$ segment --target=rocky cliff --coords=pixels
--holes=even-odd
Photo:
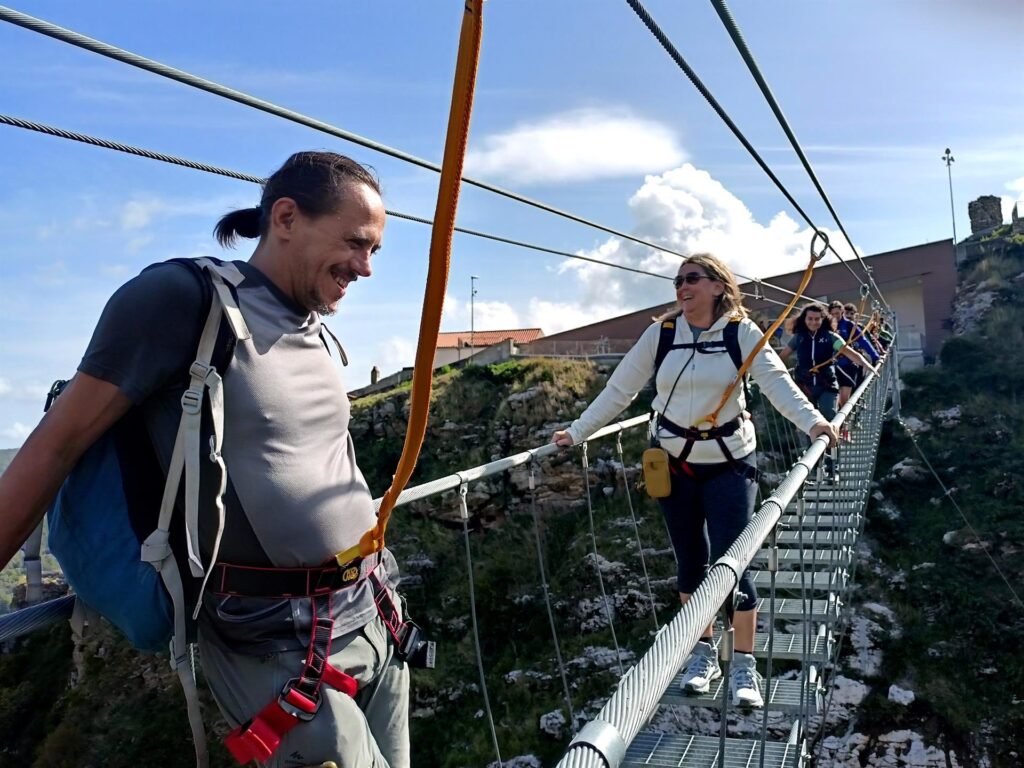
[[[1024,732],[1024,667],[1016,651],[1024,638],[1024,616],[995,565],[1020,595],[1024,572],[1024,493],[1019,460],[1024,434],[1024,255],[1017,251],[966,266],[956,309],[958,334],[945,345],[939,365],[904,378],[903,419],[968,519],[962,518],[933,478],[902,426],[890,424],[885,433],[855,594],[848,598],[853,611],[821,731],[810,747],[820,766],[1020,766],[1019,733]],[[586,481],[573,451],[536,466],[536,495],[531,494],[527,468],[471,485],[468,495],[470,542],[486,680],[504,763],[527,768],[556,763],[575,725],[596,713],[625,667],[648,645],[654,625],[640,555],[650,572],[654,607],[663,620],[675,607],[674,563],[657,509],[635,488],[641,435],[625,436],[625,467],[610,440],[593,447]],[[0,766],[191,766],[184,707],[165,659],[135,655],[107,629],[96,628],[72,659],[70,634],[61,626],[17,644],[0,658]],[[476,667],[463,535],[457,495],[451,492],[398,509],[388,538],[403,568],[403,585],[413,617],[439,642],[437,670],[415,672],[412,711],[415,767],[483,766],[495,761]],[[599,390],[607,373],[582,362],[524,361],[442,374],[433,389],[433,414],[414,484],[541,444]],[[362,464],[375,494],[383,492],[401,449],[408,404],[408,386],[354,402],[352,428]],[[538,567],[534,511],[572,707],[566,705]],[[658,716],[665,730],[714,727],[706,711],[683,710]],[[207,700],[208,720],[219,734],[225,729]],[[734,718],[736,731],[750,730],[761,722]],[[587,510],[594,515],[598,554],[594,555]],[[231,764],[222,749],[214,749],[214,766]],[[786,722],[772,718],[772,733],[784,735]],[[605,608],[613,607],[616,651]],[[634,507],[641,544],[637,544],[630,504]]]

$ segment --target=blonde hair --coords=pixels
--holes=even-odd
[[[723,284],[724,290],[721,296],[717,297],[714,312],[714,322],[724,316],[741,319],[746,318],[748,313],[742,303],[742,295],[737,284],[735,277],[729,268],[722,260],[710,253],[698,253],[688,256],[680,267],[692,264],[701,267],[708,276]],[[658,322],[677,318],[682,315],[682,309],[677,307],[653,319]]]

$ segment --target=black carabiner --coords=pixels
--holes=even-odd
[[[815,262],[819,261],[823,258],[829,247],[829,239],[824,230],[816,229],[812,238],[810,245],[811,260]],[[823,241],[823,245],[820,252],[816,253],[815,250],[815,243],[820,237]]]

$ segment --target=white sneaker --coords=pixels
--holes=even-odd
[[[693,652],[685,668],[680,687],[684,694],[704,694],[709,692],[709,687],[711,682],[720,678],[722,674],[714,648],[707,641],[699,641],[694,648]]]
[[[764,703],[760,690],[763,683],[763,679],[756,669],[756,661],[752,654],[736,652],[730,667],[729,683],[732,707],[761,708]]]

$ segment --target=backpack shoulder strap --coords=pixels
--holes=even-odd
[[[723,340],[726,348],[735,367],[739,370],[742,366],[744,361],[738,338],[739,327],[741,323],[741,319],[731,319],[723,331]]]
[[[676,321],[671,319],[662,321],[660,331],[659,339],[655,357],[655,377],[669,351],[671,350],[675,339],[676,329]]]
[[[723,331],[723,340],[727,351],[737,371],[741,370],[744,363],[744,357],[738,340],[739,329],[742,322],[742,318],[733,318],[727,324]],[[742,384],[745,401],[748,408],[751,401],[749,385],[749,374],[742,376]]]

